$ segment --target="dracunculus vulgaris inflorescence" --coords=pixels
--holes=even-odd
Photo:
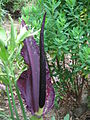
[[[27,106],[27,108],[32,114],[33,115],[39,111],[39,108],[43,108],[43,111],[41,115],[43,115],[49,111],[52,108],[54,101],[55,94],[54,91],[51,81],[50,73],[49,72],[48,65],[46,61],[45,53],[44,48],[44,28],[46,13],[44,15],[42,24],[40,34],[40,45],[38,46],[33,36],[31,36],[27,38],[23,41],[24,45],[21,51],[21,55],[24,59],[25,62],[28,66],[27,70],[22,73],[17,81],[17,84],[19,89],[21,93],[21,95],[24,99]],[[28,29],[24,21],[22,19],[22,27],[26,27],[27,31]]]

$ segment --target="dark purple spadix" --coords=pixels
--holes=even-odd
[[[39,97],[39,106],[42,108],[43,107],[45,103],[46,93],[46,61],[44,47],[44,26],[45,22],[46,12],[43,19],[41,30],[40,33],[40,84]]]
[[[44,29],[45,19],[46,13],[45,13],[42,24],[40,35],[40,49],[36,42],[33,36],[31,36],[27,38],[23,41],[24,45],[21,51],[21,54],[24,59],[25,62],[28,66],[27,70],[22,73],[17,81],[17,84],[23,98],[24,99],[27,106],[27,108],[34,116],[35,112],[38,112],[40,106],[42,108],[43,106],[43,111],[42,115],[43,115],[49,111],[52,107],[54,102],[54,96],[55,96],[53,87],[51,81],[51,79],[47,63],[45,58],[44,43]],[[22,27],[26,27],[27,31],[28,29],[28,28],[23,20],[22,21]]]

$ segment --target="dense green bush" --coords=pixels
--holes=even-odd
[[[89,38],[90,32],[89,34],[90,29],[89,6],[89,0],[85,1],[85,0],[45,0],[38,0],[37,3],[32,5],[32,7],[24,7],[22,11],[22,17],[25,21],[31,28],[34,26],[34,29],[40,29],[40,25],[42,17],[45,11],[47,12],[46,24],[45,29],[45,47],[48,54],[50,55],[51,59],[51,63],[49,63],[50,68],[52,72],[51,71],[51,75],[57,77],[58,79],[59,80],[55,83],[56,97],[56,106],[57,104],[57,103],[60,99],[60,94],[62,97],[62,95],[67,93],[68,97],[73,96],[79,102],[82,94],[82,89],[85,82],[86,81],[87,82],[88,75],[90,72],[90,60],[89,62],[90,56],[90,50],[89,46],[90,40],[89,42],[90,36]],[[38,36],[36,36],[38,43]]]

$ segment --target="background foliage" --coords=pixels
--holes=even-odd
[[[45,44],[46,52],[50,55],[51,59],[51,61],[49,61],[49,65],[51,70],[51,75],[57,77],[57,82],[54,84],[56,93],[56,106],[58,106],[58,101],[60,100],[60,96],[67,93],[68,97],[72,95],[79,102],[82,94],[82,89],[84,85],[85,82],[87,82],[88,76],[90,72],[90,60],[89,62],[90,56],[90,35],[90,24],[89,9],[90,11],[89,4],[90,4],[89,0],[86,1],[84,0],[38,0],[37,3],[32,5],[32,7],[24,7],[22,10],[22,17],[30,27],[31,29],[34,25],[34,29],[40,28],[40,25],[42,17],[45,11],[47,12],[47,15],[45,29]],[[38,36],[36,36],[38,43]]]

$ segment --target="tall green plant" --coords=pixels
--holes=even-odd
[[[2,62],[2,66],[4,69],[4,71],[2,71],[1,75],[0,75],[2,79],[0,79],[6,86],[7,95],[8,97],[9,105],[11,113],[11,116],[13,120],[14,118],[12,108],[12,107],[9,94],[8,86],[9,86],[12,100],[14,108],[16,114],[16,118],[19,120],[19,117],[15,103],[13,92],[12,87],[13,83],[12,85],[13,82],[16,88],[16,80],[14,72],[15,68],[15,65],[11,64],[13,63],[15,59],[12,58],[15,57],[15,48],[15,44],[11,44],[16,41],[12,41],[16,39],[15,36],[16,38],[16,34],[14,33],[14,29],[15,30],[13,26],[13,22],[11,20],[12,25],[11,23],[11,33],[10,40],[12,42],[8,43],[9,41],[7,41],[6,33],[5,32],[3,28],[0,29],[0,35],[1,33],[0,42],[0,58]],[[4,75],[6,76],[2,76],[2,73],[6,74]],[[18,96],[20,96],[19,92],[17,92]],[[21,101],[21,105],[22,103],[21,98],[18,99]],[[7,48],[5,47],[7,44],[8,46]],[[15,89],[18,91],[18,88]],[[14,49],[12,49],[13,47]],[[24,110],[24,107],[23,108]]]

